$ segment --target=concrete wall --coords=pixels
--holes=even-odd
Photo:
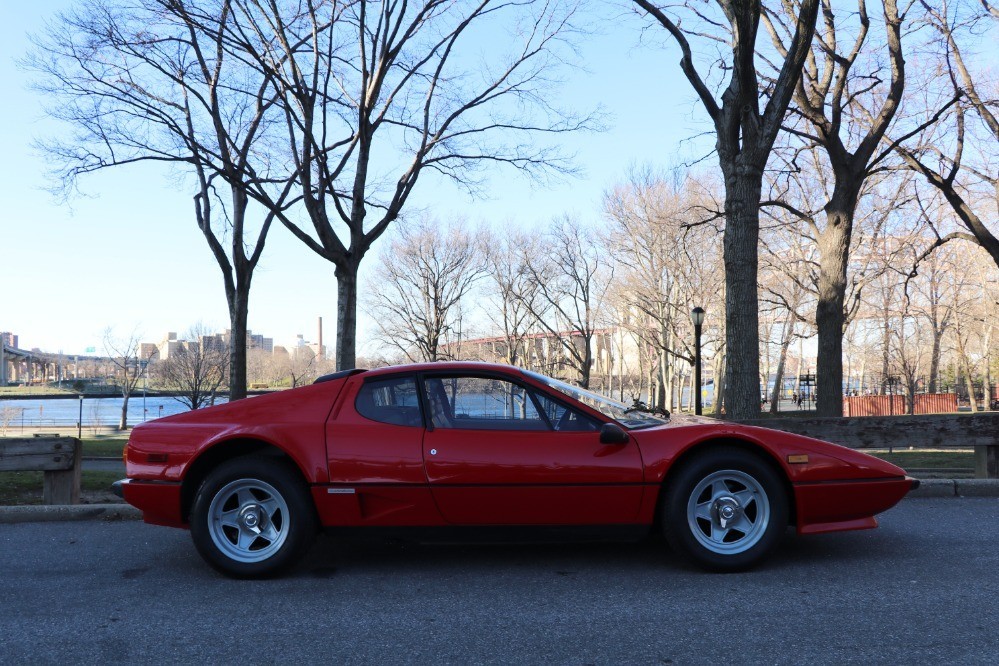
[[[968,413],[903,416],[839,418],[782,418],[749,420],[742,423],[785,431],[825,440],[853,448],[917,447],[930,448],[954,446],[969,447],[976,444],[999,444],[999,412],[985,412],[976,414]]]

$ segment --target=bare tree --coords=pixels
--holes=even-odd
[[[282,354],[287,354],[287,350],[283,347],[275,347],[273,351],[269,353],[260,348],[248,349],[247,354],[247,377],[248,385],[265,385],[269,387],[277,382],[278,378],[274,372],[275,364],[275,358]]]
[[[908,306],[903,306],[897,322],[891,331],[889,338],[890,352],[894,360],[893,368],[897,373],[906,397],[906,410],[909,415],[915,412],[915,397],[921,385],[922,374],[925,370],[925,331],[908,310]]]
[[[13,407],[4,404],[0,409],[0,436],[6,436],[8,428],[23,412],[23,408]]]
[[[615,275],[619,306],[624,305],[630,310],[628,325],[644,344],[656,351],[656,389],[647,403],[660,409],[673,409],[682,392],[677,387],[676,374],[694,362],[690,313],[693,305],[716,311],[722,308],[720,296],[723,277],[721,250],[715,230],[700,224],[703,207],[692,179],[682,180],[677,173],[668,178],[647,170],[631,172],[627,183],[615,187],[604,195],[604,215],[611,222],[606,241],[618,265]]]
[[[857,206],[869,179],[883,169],[885,160],[894,153],[881,143],[901,104],[905,86],[905,73],[902,46],[902,20],[895,0],[882,0],[884,43],[872,30],[865,0],[857,0],[855,12],[822,0],[822,19],[793,97],[792,121],[786,125],[790,144],[806,151],[821,147],[822,159],[813,156],[805,162],[815,162],[816,177],[822,180],[825,224],[820,224],[812,211],[798,210],[784,199],[765,203],[786,207],[810,227],[818,250],[816,325],[818,331],[817,380],[817,413],[821,416],[841,416],[843,384],[843,335],[848,321],[847,304],[849,256]],[[784,44],[797,28],[792,3],[785,3],[783,12],[764,12],[764,19],[775,49],[786,59],[789,54]],[[886,51],[890,69],[890,81],[881,82],[882,50]],[[797,155],[788,156],[790,173],[797,174]]]
[[[983,247],[999,267],[999,240],[989,226],[989,221],[999,214],[999,178],[996,174],[995,155],[999,140],[999,121],[993,96],[986,93],[995,83],[988,80],[987,68],[977,68],[965,57],[965,49],[972,43],[999,36],[999,11],[984,0],[972,3],[955,0],[944,0],[938,3],[921,2],[926,13],[928,25],[938,37],[939,80],[945,82],[945,88],[937,93],[937,103],[927,103],[928,119],[918,127],[920,140],[913,146],[906,146],[896,141],[894,146],[910,169],[922,175],[942,196],[965,229],[939,236],[923,256],[942,244],[955,239],[970,241]]]
[[[726,342],[728,385],[728,413],[735,418],[751,418],[759,415],[758,248],[760,204],[764,170],[799,77],[814,33],[819,0],[801,0],[791,34],[782,55],[773,56],[780,63],[775,80],[762,83],[757,68],[758,48],[757,39],[762,9],[761,1],[718,0],[718,16],[705,16],[703,3],[687,2],[678,7],[642,0],[633,0],[641,12],[664,28],[682,51],[681,68],[713,124],[716,136],[716,150],[725,185],[725,206],[724,257],[726,272]],[[698,35],[718,49],[731,49],[731,58],[720,58],[722,74],[727,80],[718,100],[709,86],[710,79],[696,69],[690,40]]]
[[[532,360],[527,353],[526,342],[531,332],[534,321],[532,313],[543,311],[539,298],[540,285],[532,277],[530,266],[536,262],[540,248],[532,234],[507,226],[501,234],[486,230],[482,230],[480,243],[485,253],[486,273],[485,298],[488,304],[486,315],[501,333],[503,339],[500,357],[508,364],[529,367]]]
[[[802,240],[795,225],[779,223],[772,227],[764,228],[761,238],[761,320],[771,319],[771,325],[761,327],[761,339],[771,341],[777,350],[774,374],[774,384],[770,397],[769,412],[777,414],[787,369],[788,355],[794,342],[813,333],[812,325],[814,308],[813,281],[815,270],[815,245]]]
[[[913,253],[923,229],[907,229],[904,221],[912,213],[903,209],[898,216],[904,220],[890,226],[890,231],[872,239],[863,250],[867,260],[872,264],[868,285],[863,294],[861,310],[857,316],[864,331],[864,336],[879,358],[873,359],[871,365],[878,367],[878,372],[872,372],[874,379],[870,386],[877,392],[887,392],[899,371],[895,352],[898,347],[896,336],[910,330],[917,313],[906,295],[906,280],[912,264]],[[928,355],[919,351],[921,359]]]
[[[121,393],[123,401],[118,430],[123,431],[128,429],[127,414],[129,399],[139,382],[143,377],[151,356],[145,357],[140,356],[140,335],[136,329],[127,337],[117,337],[112,328],[107,328],[103,335],[105,352],[111,362],[115,381]]]
[[[578,221],[567,217],[555,221],[539,240],[542,250],[537,262],[526,265],[530,278],[538,287],[538,300],[533,303],[526,303],[539,327],[555,345],[559,353],[552,361],[567,365],[576,373],[579,384],[584,388],[589,388],[594,358],[592,345],[604,311],[605,298],[613,272],[611,263],[600,243],[598,235]]]
[[[203,324],[198,323],[185,334],[185,341],[165,359],[156,364],[157,372],[161,380],[168,388],[180,392],[175,398],[189,409],[194,410],[213,404],[220,389],[225,383],[229,364],[229,351],[220,336],[211,335],[209,329]]]
[[[295,348],[290,352],[285,370],[291,382],[292,389],[312,381],[323,371],[322,360],[312,349],[306,346],[300,346]]]
[[[55,163],[55,175],[63,194],[72,191],[81,175],[143,162],[165,163],[195,177],[194,217],[222,274],[232,333],[230,348],[230,400],[243,398],[246,391],[246,330],[251,282],[274,216],[288,206],[294,171],[282,170],[271,145],[274,106],[280,95],[265,72],[250,65],[245,51],[261,48],[266,35],[244,31],[245,4],[239,0],[139,0],[129,3],[112,0],[64,13],[39,37],[24,64],[39,74],[37,88],[51,97],[49,113],[73,126],[70,137],[38,142]],[[271,207],[255,226],[248,217],[250,196],[260,197],[263,191]]]
[[[473,235],[467,231],[463,222],[456,220],[445,225],[428,217],[416,223],[400,225],[398,235],[381,252],[371,287],[374,312],[377,316],[380,336],[385,343],[398,349],[411,361],[435,361],[456,357],[462,336],[462,325],[465,313],[463,300],[485,272],[481,249]]]
[[[931,341],[928,362],[928,392],[938,393],[940,366],[945,336],[952,330],[956,317],[960,316],[957,310],[962,282],[960,266],[961,259],[953,248],[942,247],[926,258],[919,273],[908,286],[907,295],[912,301],[912,309],[925,323]]]
[[[297,170],[306,220],[280,213],[281,222],[306,246],[333,264],[338,286],[336,360],[338,369],[354,367],[358,267],[374,241],[398,218],[425,169],[474,189],[485,165],[506,165],[533,175],[571,170],[542,136],[590,127],[592,120],[555,107],[550,89],[572,34],[576,2],[568,0],[525,0],[517,3],[488,0],[429,0],[419,3],[357,1],[351,2],[315,2],[294,13],[288,6],[254,4],[249,23],[271,36],[262,50],[247,52],[258,68],[272,78],[281,96],[289,148]],[[481,30],[507,34],[489,41],[498,49],[484,53]]]

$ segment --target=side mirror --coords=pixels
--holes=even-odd
[[[627,444],[629,440],[629,436],[626,431],[619,426],[613,423],[605,423],[601,428],[599,441],[603,444],[611,444],[620,445]]]

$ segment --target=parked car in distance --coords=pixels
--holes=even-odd
[[[358,527],[416,528],[427,535],[437,528],[488,528],[492,530],[568,527],[623,528],[638,535],[661,529],[673,549],[698,565],[717,571],[739,571],[759,563],[775,546],[789,525],[802,535],[877,527],[875,515],[893,506],[918,483],[892,464],[844,447],[796,435],[699,417],[654,415],[556,380],[511,366],[455,362],[345,371],[325,376],[312,385],[158,419],[134,428],[125,451],[127,478],[115,485],[126,501],[142,510],[145,522],[189,529],[197,550],[211,566],[233,577],[273,576],[297,562],[321,528]]]

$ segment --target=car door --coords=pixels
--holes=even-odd
[[[464,374],[423,375],[422,386],[429,423],[422,442],[425,468],[435,502],[447,523],[464,525],[613,524],[636,522],[642,495],[643,474],[640,454],[633,440],[623,445],[601,444],[598,421],[562,402],[507,377]]]
[[[424,429],[416,376],[411,373],[387,376],[358,377],[347,387],[340,406],[330,418],[326,427],[329,487],[313,490],[325,525],[386,525],[390,526],[439,525],[443,522],[426,482],[421,448]]]

